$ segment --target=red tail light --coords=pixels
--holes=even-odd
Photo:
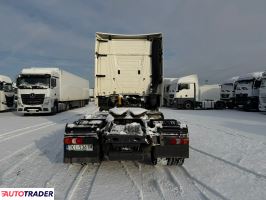
[[[76,138],[76,144],[83,144],[83,138]]]
[[[182,139],[176,138],[170,138],[169,140],[169,144],[172,145],[180,144],[183,145],[189,144],[189,138],[180,138]]]
[[[83,144],[83,138],[80,137],[76,138],[67,137],[65,138],[64,139],[64,144]]]
[[[72,144],[72,139],[73,138],[68,137],[64,138],[64,144]]]
[[[189,139],[187,138],[182,138],[184,139],[180,139],[180,144],[185,144],[183,145],[188,144],[189,144]]]
[[[169,144],[173,145],[177,144],[177,139],[176,138],[172,138],[169,140]]]

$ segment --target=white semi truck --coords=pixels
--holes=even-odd
[[[266,112],[266,70],[262,75],[261,86],[260,84],[259,95],[259,110],[265,112]]]
[[[235,76],[223,82],[221,85],[220,99],[225,103],[226,107],[230,108],[234,108],[235,106],[235,96],[236,82],[239,77],[237,76]]]
[[[245,110],[258,110],[259,106],[259,90],[261,83],[262,76],[263,72],[255,72],[253,73],[249,73],[245,75],[239,76],[239,77],[236,82],[235,99],[235,103],[237,107],[242,108]]]
[[[181,77],[176,80],[178,81],[173,81],[169,89],[169,98],[170,106],[173,106],[182,109],[192,109],[196,108],[209,109],[221,109],[225,107],[224,103],[220,100],[220,87],[218,84],[210,85],[206,85],[200,86],[199,84],[198,77],[196,74],[192,74],[192,75]]]
[[[34,67],[32,68],[24,68],[19,75],[17,79],[18,94],[17,107],[17,111],[25,114],[30,113],[52,113],[54,114],[60,111],[63,111],[75,107],[81,107],[87,104],[89,97],[89,84],[88,80],[87,80],[75,75],[57,68],[40,68]]]
[[[163,106],[171,106],[173,103],[172,95],[174,94],[169,95],[171,94],[169,93],[172,93],[175,88],[176,87],[172,87],[176,84],[173,84],[178,82],[178,79],[176,78],[164,78],[163,81],[164,88],[163,97]]]
[[[64,137],[64,162],[98,162],[102,160],[135,160],[148,161],[146,158],[150,159],[151,163],[155,165],[159,161],[169,165],[183,165],[184,159],[189,157],[189,136],[187,126],[179,122],[175,119],[164,119],[163,114],[158,111],[162,96],[162,34],[134,35],[121,35],[96,33],[95,91],[100,109],[109,109],[109,112],[104,111],[96,113],[74,122],[66,125]],[[149,109],[140,108],[144,107]]]
[[[100,110],[108,109],[119,104],[140,106],[150,109],[158,108],[162,101],[163,85],[162,72],[162,38],[161,33],[141,35],[124,35],[100,33],[96,33],[95,58],[95,92]]]
[[[14,91],[12,86],[12,82],[11,78],[8,77],[3,75],[0,75],[0,111],[3,111],[8,110],[14,108]]]

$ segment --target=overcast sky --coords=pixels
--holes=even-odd
[[[178,77],[195,73],[199,75],[201,82],[218,83],[233,76],[255,71],[266,71],[266,0],[260,0],[125,0],[110,0],[106,1],[92,0],[0,0],[0,74],[9,75],[14,79],[23,67],[34,66],[56,66],[90,79],[90,82],[94,82],[94,42],[95,32],[105,32],[131,34],[159,32],[163,32],[164,62],[165,77]]]

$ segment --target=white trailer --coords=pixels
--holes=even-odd
[[[149,109],[158,108],[162,100],[163,87],[162,68],[162,37],[161,33],[141,35],[124,35],[104,33],[96,33],[95,58],[95,95],[97,98],[100,109],[106,109],[123,104],[126,105],[142,106]]]
[[[239,77],[237,76],[235,76],[225,81],[221,84],[221,88],[220,99],[225,103],[228,108],[234,108],[235,106],[235,96],[236,82]]]
[[[3,75],[0,75],[0,111],[3,111],[8,110],[14,108],[14,91],[12,86],[12,82],[11,78],[8,77]]]
[[[62,70],[58,68],[41,68],[33,67],[23,69],[17,79],[18,94],[17,107],[17,111],[23,113],[56,113],[60,111],[66,110],[70,108],[79,107],[86,105],[89,99],[89,81],[78,76]]]
[[[192,109],[196,108],[209,109],[215,108],[219,109],[224,108],[224,104],[220,100],[220,87],[218,84],[212,85],[208,85],[200,86],[199,84],[198,77],[196,74],[192,74],[192,75],[181,77],[177,79],[170,86],[169,91],[170,102],[174,102],[170,105],[172,106],[183,109]]]
[[[266,70],[262,75],[261,86],[260,84],[259,95],[259,110],[265,112],[266,112]]]
[[[249,73],[245,75],[239,76],[239,77],[236,82],[235,99],[236,106],[245,110],[258,110],[259,106],[259,90],[261,83],[262,76],[263,72],[252,72],[254,73]]]

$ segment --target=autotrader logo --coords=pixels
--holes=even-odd
[[[41,200],[54,200],[54,188],[0,188],[0,194],[1,200]]]

